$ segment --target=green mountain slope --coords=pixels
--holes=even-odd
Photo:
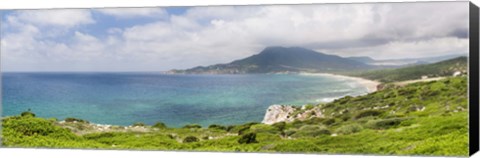
[[[456,58],[447,60],[431,64],[421,65],[417,65],[403,68],[395,69],[374,70],[370,71],[355,73],[351,73],[347,75],[360,77],[373,80],[377,80],[383,82],[390,82],[410,80],[420,79],[424,76],[430,77],[438,77],[451,76],[457,71],[463,74],[467,73],[468,57],[458,57]]]
[[[203,67],[197,67],[185,70],[172,70],[171,73],[198,73],[221,74],[250,73],[264,73],[287,72],[333,72],[357,70],[363,70],[370,69],[374,67],[361,62],[334,55],[329,55],[298,47],[292,47],[288,48],[284,47],[267,47],[258,54],[226,64],[220,64]]]

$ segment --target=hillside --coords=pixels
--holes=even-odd
[[[186,125],[182,128],[169,128],[160,122],[154,125],[148,125],[137,123],[129,127],[109,126],[100,129],[92,130],[90,124],[86,121],[75,119],[60,121],[35,117],[31,112],[26,112],[19,116],[11,116],[3,119],[2,145],[9,147],[34,147],[115,149],[204,151],[255,152],[289,152],[341,154],[410,155],[463,156],[468,155],[468,144],[467,77],[450,77],[439,81],[416,83],[404,86],[393,86],[364,96],[340,98],[330,103],[315,105],[307,105],[302,108],[296,106],[290,116],[301,115],[307,116],[303,120],[298,119],[291,122],[281,122],[270,125],[257,123],[248,123],[228,126],[214,125],[207,127],[202,127],[198,125]]]
[[[243,59],[233,61],[233,62],[225,64],[220,64],[203,67],[202,66],[184,70],[173,70],[169,73],[188,73],[227,74],[258,73],[294,72],[338,72],[356,70],[364,70],[374,68],[374,66],[371,66],[358,61],[353,60],[334,55],[330,55],[299,47],[292,47],[288,48],[284,47],[268,47],[259,53]]]
[[[406,66],[410,65],[429,64],[434,63],[442,61],[459,57],[464,56],[468,53],[460,54],[456,53],[458,54],[453,54],[437,56],[426,57],[416,58],[410,58],[390,59],[384,59],[376,60],[366,56],[352,57],[347,57],[350,59],[355,60],[371,65],[381,66],[388,67],[388,66],[393,67]]]
[[[402,68],[366,71],[355,73],[348,73],[347,75],[359,77],[368,79],[375,80],[386,83],[391,82],[410,80],[421,79],[423,75],[423,77],[429,77],[427,78],[437,77],[452,76],[456,72],[460,72],[460,74],[467,74],[468,58],[466,57],[457,57],[457,58],[446,60],[431,64],[420,65],[416,65]]]

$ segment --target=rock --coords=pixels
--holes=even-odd
[[[457,77],[455,76],[459,76],[463,73],[459,71],[455,71],[457,72],[454,72],[452,76]]]
[[[315,107],[311,109],[307,110],[305,109],[307,108],[302,108],[298,109],[293,106],[285,105],[271,105],[267,110],[263,120],[262,123],[267,124],[272,124],[280,122],[292,122],[295,120],[304,120],[309,119],[315,117],[323,117],[322,112],[322,111],[319,107]]]
[[[262,122],[262,123],[267,124],[273,124],[279,122],[290,122],[294,120],[290,115],[291,114],[296,110],[295,108],[291,106],[279,105],[271,105],[267,110],[264,118]]]

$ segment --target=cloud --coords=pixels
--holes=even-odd
[[[72,27],[85,24],[91,24],[95,22],[92,18],[89,10],[85,9],[62,9],[60,10],[27,10],[17,11],[11,15],[7,17],[9,23],[16,23],[20,22],[23,23],[27,23],[38,26],[53,26]]]
[[[167,16],[168,14],[164,9],[160,8],[107,8],[105,9],[101,9],[97,10],[98,12],[109,15],[113,16],[120,19],[126,19],[140,17],[155,17],[159,18]]]
[[[411,41],[394,41],[381,45],[370,47],[347,48],[343,49],[333,50],[328,50],[333,53],[343,56],[369,56],[375,59],[392,59],[392,57],[405,58],[417,58],[433,56],[439,56],[453,54],[464,54],[468,52],[469,46],[469,40],[465,38],[447,37],[441,38],[435,38],[423,40]],[[321,49],[317,51],[326,52],[326,50]]]
[[[66,24],[66,22],[41,22],[37,19],[29,19],[18,13],[6,15],[7,26],[2,37],[2,50],[7,58],[2,58],[2,65],[10,70],[41,69],[34,65],[42,65],[41,70],[64,71],[158,71],[188,68],[200,65],[207,65],[228,62],[255,54],[268,46],[299,46],[342,56],[369,56],[379,59],[432,56],[453,53],[468,53],[468,15],[468,2],[429,2],[427,3],[386,3],[299,5],[239,6],[191,7],[182,14],[171,15],[163,9],[153,8],[122,8],[93,10],[103,13],[100,15],[118,19],[118,25],[110,23],[108,28],[98,28],[91,24],[106,25],[91,18],[89,10],[73,10],[77,11],[87,11],[85,20],[76,20],[75,24]],[[121,22],[135,22],[138,17],[157,17],[138,24],[123,26]],[[55,33],[59,26],[68,27],[67,31]],[[88,31],[94,29],[107,34],[99,35]],[[47,29],[47,25],[55,27]]]

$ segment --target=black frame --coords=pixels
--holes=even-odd
[[[476,153],[479,149],[480,138],[479,127],[479,92],[480,87],[479,86],[479,8],[474,4],[470,1],[469,8],[469,148],[469,152],[470,156]]]

